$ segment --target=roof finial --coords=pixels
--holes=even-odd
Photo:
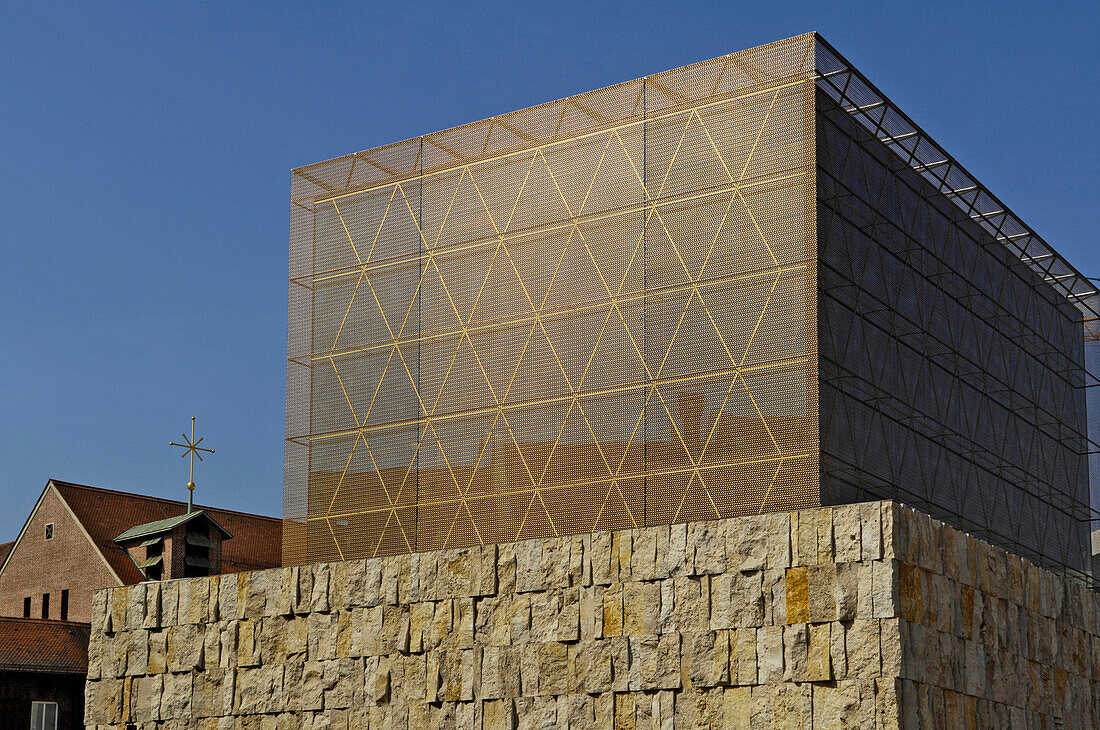
[[[203,441],[203,437],[195,441],[195,416],[191,417],[191,435],[189,439],[186,433],[182,434],[185,443],[170,442],[170,446],[176,446],[185,449],[180,458],[190,455],[190,465],[189,480],[187,487],[189,491],[188,498],[188,506],[187,513],[190,514],[193,510],[193,494],[195,487],[193,479],[194,469],[194,460],[197,455],[201,463],[204,460],[199,452],[215,453],[213,449],[202,448],[198,445]]]

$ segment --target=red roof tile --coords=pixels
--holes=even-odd
[[[187,505],[183,502],[52,480],[51,481],[125,585],[141,582],[144,578],[126,552],[113,542],[114,538],[133,526],[185,514]],[[196,505],[207,513],[235,537],[223,543],[223,574],[281,566],[281,543],[282,523],[281,519]]]
[[[0,618],[0,670],[71,674],[86,674],[88,665],[89,625],[64,621],[15,618]]]

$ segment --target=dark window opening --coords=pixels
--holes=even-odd
[[[69,604],[69,589],[62,589],[61,595],[60,616],[61,620],[68,620]]]
[[[207,534],[189,531],[186,535],[185,544],[184,577],[196,577],[207,576],[211,574],[210,549],[214,545]]]
[[[47,523],[45,526],[45,540],[52,540],[54,533],[54,523]]]
[[[45,592],[42,597],[42,619],[49,619],[49,614],[50,594]]]
[[[32,600],[30,596],[24,597],[23,612],[23,618],[30,618],[31,614],[31,602]]]

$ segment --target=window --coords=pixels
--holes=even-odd
[[[30,730],[57,730],[58,703],[54,702],[44,702],[32,701]]]
[[[54,523],[47,523],[45,526],[45,540],[48,541],[53,539],[54,533]]]
[[[23,618],[30,618],[31,614],[31,596],[24,597],[23,614]]]
[[[61,595],[60,616],[61,620],[68,620],[69,602],[69,589],[62,589]]]
[[[50,593],[44,593],[42,599],[42,619],[49,619],[49,613]]]

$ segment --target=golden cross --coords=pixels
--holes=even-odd
[[[182,447],[184,450],[180,458],[190,455],[190,467],[189,480],[187,487],[189,491],[188,500],[188,515],[193,511],[193,493],[195,486],[193,479],[194,469],[194,460],[197,455],[201,463],[204,460],[199,452],[215,453],[213,449],[202,448],[199,445],[205,437],[195,440],[195,417],[191,417],[191,434],[190,439],[185,432],[182,436],[185,443],[170,442],[170,446]]]

